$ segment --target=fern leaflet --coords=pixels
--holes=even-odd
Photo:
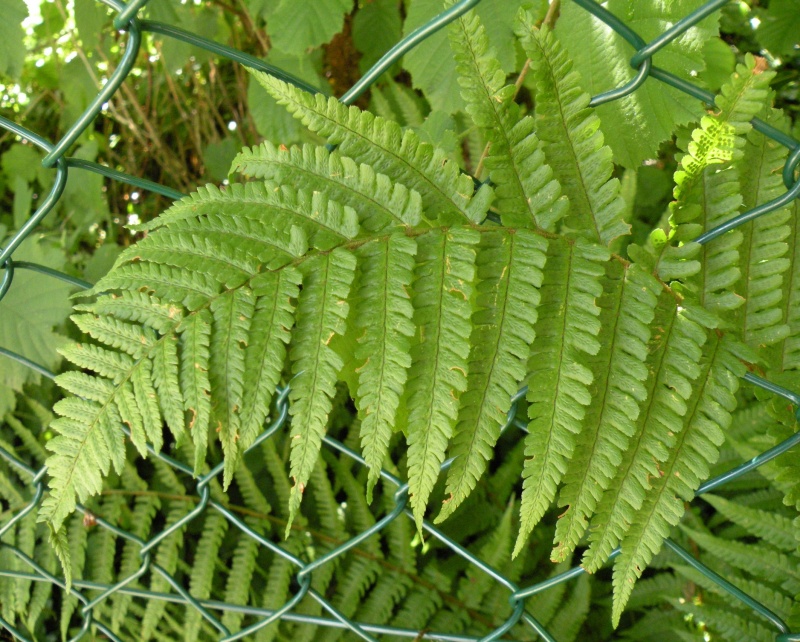
[[[460,394],[467,388],[470,322],[470,303],[475,275],[475,248],[481,236],[475,231],[464,227],[427,235],[418,240],[418,258],[414,284],[414,320],[418,330],[411,347],[412,362],[408,380],[408,409],[409,485],[414,515],[420,532],[427,501],[435,483],[457,420]]]
[[[514,552],[516,556],[552,501],[574,450],[577,436],[583,427],[585,408],[592,401],[589,389],[593,380],[592,372],[586,365],[587,357],[599,351],[600,311],[595,302],[602,292],[603,262],[610,258],[607,250],[580,239],[574,243],[551,243],[552,252],[547,263],[542,287],[539,319],[535,327],[536,336],[528,363],[529,434],[526,438],[526,459],[523,471],[523,489],[520,511],[520,530]]]
[[[533,27],[533,17],[522,12],[518,27],[518,33],[523,47],[531,60],[536,80],[536,122],[539,137],[544,143],[545,155],[571,206],[565,224],[577,233],[595,242],[607,246],[616,238],[629,233],[630,227],[622,219],[624,204],[621,198],[619,181],[611,176],[613,169],[611,149],[605,145],[598,117],[588,106],[591,97],[580,89],[578,75],[555,36],[545,26],[540,32]]]
[[[302,265],[303,288],[298,299],[298,320],[295,337],[289,354],[294,375],[290,397],[291,401],[292,429],[291,473],[294,483],[291,493],[288,532],[301,500],[303,492],[313,469],[325,430],[338,372],[343,364],[341,358],[329,345],[334,335],[344,335],[346,318],[349,310],[348,297],[355,270],[355,257],[348,251],[338,248],[328,254],[320,254]]]
[[[512,397],[525,377],[529,347],[534,340],[542,272],[546,259],[546,241],[534,234],[519,229],[514,235],[503,232],[483,234],[477,266],[478,286],[471,339],[472,349],[469,362],[467,391],[463,396],[451,452],[455,460],[447,473],[447,498],[436,521],[442,521],[455,510],[471,492],[486,469],[510,407]]]
[[[267,74],[253,71],[253,75],[272,96],[311,130],[327,138],[330,143],[338,145],[341,153],[373,167],[375,171],[389,175],[421,194],[424,210],[442,218],[445,223],[482,222],[493,194],[488,187],[481,187],[473,199],[473,182],[468,176],[460,174],[458,169],[442,152],[423,142],[410,130],[403,130],[395,123],[362,111],[355,107],[346,107],[334,98],[327,99],[320,95],[312,96]]]
[[[484,131],[488,140],[489,150],[485,163],[495,187],[496,205],[504,225],[519,227],[533,227],[555,232],[555,226],[564,215],[567,205],[566,199],[560,197],[561,189],[545,159],[540,143],[534,132],[535,124],[531,117],[519,118],[519,107],[513,102],[517,87],[505,84],[505,74],[488,42],[486,31],[474,10],[458,19],[450,29],[450,42],[456,58],[462,95],[467,104],[467,110],[475,123]]]

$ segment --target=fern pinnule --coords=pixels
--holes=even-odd
[[[567,205],[566,198],[560,198],[561,189],[545,159],[540,143],[534,132],[535,122],[531,117],[520,118],[519,110],[514,101],[517,88],[513,85],[506,85],[506,77],[488,41],[486,31],[475,11],[466,14],[454,22],[449,31],[451,47],[455,55],[462,96],[467,104],[467,110],[475,123],[484,133],[488,147],[485,163],[495,188],[496,200],[495,205],[505,226],[537,228],[553,232],[557,222],[564,216]]]
[[[338,151],[359,163],[370,165],[376,172],[388,175],[421,195],[424,211],[440,218],[445,223],[479,223],[483,221],[492,198],[491,189],[487,186],[481,187],[473,197],[474,187],[472,179],[460,173],[456,165],[441,151],[424,142],[411,130],[403,130],[395,123],[360,110],[355,106],[347,107],[334,98],[326,98],[320,95],[313,96],[263,72],[251,71],[256,79],[279,103],[283,105],[310,130],[328,139],[330,143],[338,145]]]
[[[418,328],[411,347],[411,364],[407,383],[408,411],[407,433],[409,466],[408,479],[412,506],[418,529],[422,531],[422,522],[429,497],[435,483],[457,420],[460,394],[467,388],[471,302],[475,272],[476,249],[481,234],[470,228],[452,228],[425,235],[418,239],[417,265],[413,289],[414,324]]]
[[[517,25],[517,33],[528,57],[532,60],[531,66],[536,80],[536,98],[535,115],[538,138],[544,143],[545,157],[570,204],[565,226],[576,234],[607,247],[615,238],[629,234],[630,226],[622,220],[624,204],[620,195],[620,182],[613,177],[612,150],[605,144],[598,117],[589,106],[590,96],[580,88],[578,72],[572,70],[572,64],[554,34],[546,26],[539,30],[535,29],[533,16],[522,10]]]
[[[391,180],[384,174],[376,173],[370,165],[357,163],[348,157],[322,147],[309,144],[287,148],[264,140],[259,147],[245,148],[233,161],[233,169],[248,177],[267,180],[276,184],[283,184],[289,181],[301,181],[306,188],[326,193],[331,199],[353,208],[358,213],[360,225],[369,232],[376,233],[391,228],[417,226],[423,222],[422,204],[419,193]]]
[[[520,529],[514,551],[517,555],[553,500],[574,450],[577,438],[583,427],[586,406],[591,402],[590,387],[594,378],[588,364],[588,357],[599,352],[600,310],[595,301],[602,293],[603,263],[610,258],[609,250],[578,238],[575,242],[552,242],[541,289],[541,303],[535,328],[536,338],[532,346],[528,364],[529,434],[526,438],[523,490],[520,511]]]
[[[472,317],[471,350],[468,369],[467,391],[461,397],[458,420],[449,455],[455,458],[447,474],[446,499],[436,521],[442,521],[456,509],[472,491],[491,460],[501,427],[505,424],[513,396],[526,376],[527,359],[535,336],[535,326],[546,257],[547,240],[527,230],[518,230],[514,233],[492,232],[482,234],[477,261],[477,281],[475,307]]]
[[[742,137],[752,129],[751,120],[763,111],[765,104],[769,103],[770,83],[775,78],[776,72],[768,68],[767,61],[763,58],[758,58],[747,52],[743,63],[738,64],[731,77],[721,88],[715,100],[715,104],[720,111],[720,120],[729,123],[737,136]],[[740,137],[738,146],[743,146],[744,139]]]
[[[290,396],[291,429],[292,441],[290,474],[294,483],[291,494],[289,523],[286,530],[287,536],[319,452],[326,427],[338,373],[343,364],[342,359],[329,345],[334,335],[344,335],[349,307],[348,298],[356,267],[356,260],[352,253],[342,248],[338,248],[329,253],[317,255],[302,264],[303,286],[297,305],[297,322],[289,355],[294,375]]]
[[[387,238],[364,244],[357,251],[360,267],[361,277],[355,302],[354,321],[357,343],[354,356],[357,363],[358,387],[354,396],[361,420],[360,430],[362,451],[369,470],[367,496],[371,502],[372,493],[387,455],[400,401],[404,391],[411,360],[409,356],[410,340],[416,329],[412,321],[414,312],[409,292],[413,278],[417,245],[414,239],[398,234],[393,234]]]
[[[610,338],[602,344],[599,357],[592,365],[595,379],[593,405],[587,412],[587,424],[581,434],[559,497],[559,506],[567,508],[557,521],[552,561],[564,561],[574,550],[583,535],[600,499],[610,484],[614,472],[621,463],[631,438],[635,433],[641,405],[648,397],[646,383],[649,372],[646,364],[651,333],[651,327],[662,286],[658,281],[636,265],[624,266],[613,261],[607,268],[606,293],[600,302],[604,331]]]

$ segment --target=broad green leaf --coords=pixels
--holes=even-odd
[[[362,55],[359,61],[359,68],[364,73],[387,52],[395,44],[400,40],[402,33],[402,21],[400,13],[400,6],[396,0],[374,0],[371,2],[363,4],[354,17],[352,27],[352,34],[353,42]]]
[[[756,36],[760,44],[776,56],[787,55],[797,53],[797,49],[800,44],[800,0],[771,0],[766,11],[759,16],[761,21],[756,30]]]
[[[75,22],[79,34],[85,50],[89,52],[94,50],[99,44],[101,30],[106,27],[107,17],[107,10],[106,6],[93,0],[74,0]],[[113,32],[109,29],[109,35]]]
[[[283,0],[271,16],[268,27],[272,43],[275,48],[284,52],[298,56],[331,40],[343,27],[345,14],[352,9],[352,0],[329,0],[314,2],[299,2],[295,0]]]
[[[18,78],[21,74],[26,52],[23,40],[24,34],[21,22],[28,16],[27,8],[23,0],[4,0],[0,5],[0,76],[4,75],[13,78]]]
[[[660,144],[671,136],[677,126],[697,120],[703,112],[702,102],[653,79],[648,79],[641,87],[626,97],[598,107],[597,112],[607,131],[620,132],[608,140],[616,162],[626,167],[638,167],[643,160],[655,157]],[[556,29],[556,33],[582,77],[582,85],[592,96],[625,85],[637,73],[628,63],[635,51],[626,41],[603,23],[573,2],[564,2]],[[704,4],[703,0],[659,0],[643,2],[628,0],[609,0],[606,8],[621,19],[647,42],[658,36],[692,11]],[[690,82],[698,83],[697,75],[704,70],[703,48],[708,40],[717,35],[717,13],[690,29],[654,55],[654,64]]]
[[[449,112],[463,109],[464,104],[460,96],[456,64],[447,41],[446,29],[428,38],[404,56],[404,65],[411,74],[414,86],[422,90],[434,110]],[[527,0],[483,0],[478,6],[477,11],[497,52],[497,58],[504,71],[511,72],[517,62],[513,37],[513,22],[517,10]],[[442,0],[412,0],[408,9],[403,31],[407,35],[443,11],[444,7]],[[538,7],[540,14],[543,6],[539,1]]]
[[[0,346],[15,352],[47,368],[55,369],[60,360],[56,349],[64,343],[64,338],[54,332],[54,328],[64,323],[71,310],[69,296],[71,288],[61,281],[23,269],[17,269],[11,287],[6,295],[0,302]],[[45,242],[30,238],[15,252],[15,261],[30,261],[62,270],[65,260],[63,253]],[[39,380],[39,376],[32,370],[5,357],[0,357],[0,385],[21,392],[23,384]]]

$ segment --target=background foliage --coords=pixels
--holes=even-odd
[[[78,143],[75,156],[102,163],[187,193],[205,182],[225,183],[234,155],[264,138],[283,143],[318,142],[238,66],[173,40],[147,35],[132,75]],[[251,52],[334,95],[340,95],[397,39],[442,10],[439,0],[374,1],[213,0],[206,2],[151,2],[146,15]],[[412,628],[483,633],[508,617],[507,592],[435,543],[418,541],[411,522],[399,520],[315,578],[315,588],[348,616]],[[0,8],[0,110],[52,141],[83,111],[119,57],[123,37],[109,28],[110,13],[95,0],[7,1]],[[724,493],[694,503],[674,537],[709,565],[768,604],[796,630],[799,626],[800,561],[795,537],[800,473],[786,464],[791,455],[724,488]],[[637,588],[616,634],[610,628],[610,575],[604,570],[530,599],[529,610],[560,640],[626,638],[633,640],[723,638],[773,639],[763,621],[716,590],[671,553],[663,552]],[[731,2],[658,59],[662,67],[717,92],[746,52],[764,56],[777,73],[771,85],[795,129],[800,102],[800,3],[792,0],[753,3]],[[72,172],[64,199],[14,259],[35,261],[93,281],[104,274],[122,250],[138,237],[123,226],[150,220],[169,205],[168,199],[90,174]],[[616,173],[634,206],[626,215],[640,244],[671,202],[676,148],[674,126],[698,120],[696,104],[652,81],[631,96],[597,111],[607,131],[635,128],[635,135],[610,137]],[[485,142],[467,117],[445,31],[413,50],[358,103],[415,131],[481,179]],[[170,536],[156,551],[157,561],[199,596],[272,607],[285,603],[292,569],[212,513]],[[514,580],[526,585],[570,566],[548,561],[557,516],[549,513],[520,558],[509,560],[517,525],[515,484],[524,456],[520,439],[510,433],[502,438],[490,474],[442,529]],[[373,524],[391,505],[380,484],[371,506],[363,499],[367,472],[328,452],[316,467],[300,521],[293,523],[286,548],[311,560]],[[158,462],[132,459],[89,506],[92,512],[143,537],[179,519],[192,508],[191,484]],[[79,333],[70,322],[69,286],[26,272],[0,304],[0,344],[56,370],[59,366],[57,346]],[[56,389],[25,368],[0,356],[0,445],[37,468],[43,464]],[[212,496],[265,536],[286,528],[288,439],[276,435],[245,460],[228,495],[212,483]],[[556,29],[592,95],[630,79],[629,48],[571,2],[565,2]],[[35,147],[8,134],[0,137],[0,240],[19,228],[47,192],[52,179]],[[115,596],[97,613],[129,639],[213,639],[216,633],[193,609]],[[68,638],[78,630],[77,600],[50,592],[48,585],[2,581],[0,592],[2,616],[40,639]],[[128,575],[139,563],[136,549],[77,515],[68,525],[74,575],[101,582]],[[746,390],[716,472],[763,450],[796,429],[781,407]],[[524,3],[543,18],[547,3],[483,0],[478,12],[495,44],[501,69],[511,76],[524,65],[524,56],[512,35],[512,18]],[[611,0],[607,6],[648,39],[696,7],[698,2],[645,3],[634,13],[626,0]],[[28,519],[12,536],[47,569],[58,568],[42,528]],[[329,434],[355,446],[359,423],[344,391],[339,393]],[[284,622],[261,631],[259,639],[329,639],[343,633]],[[0,463],[1,517],[27,501],[16,473]],[[520,83],[520,102],[530,109],[534,78],[526,75]],[[234,629],[249,621],[230,612],[224,624]],[[20,563],[2,550],[0,567],[13,568]],[[155,575],[148,587],[159,592],[169,588]],[[299,612],[319,614],[318,604],[302,603]],[[513,639],[533,639],[522,627],[510,634]]]

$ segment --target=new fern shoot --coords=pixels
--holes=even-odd
[[[555,502],[560,509],[551,559],[570,560],[580,546],[583,566],[594,573],[620,545],[614,564],[614,619],[617,623],[635,585],[717,459],[733,412],[740,378],[750,366],[781,374],[799,368],[795,338],[800,320],[800,279],[789,280],[786,239],[796,233],[797,212],[785,208],[700,246],[694,238],[781,190],[774,176],[787,154],[750,128],[749,121],[758,114],[783,128],[785,118],[769,106],[771,73],[749,56],[705,112],[698,101],[695,125],[679,132],[680,161],[668,223],[654,230],[644,245],[629,244],[625,200],[609,138],[637,133],[604,130],[558,31],[552,32],[523,10],[516,21],[517,39],[527,58],[529,101],[518,100],[519,86],[507,79],[478,16],[470,12],[448,28],[466,112],[485,143],[486,180],[478,184],[447,153],[426,142],[415,130],[257,72],[255,79],[302,124],[329,145],[286,146],[275,140],[241,152],[232,165],[243,181],[199,190],[135,229],[146,233],[81,300],[73,318],[87,339],[62,351],[78,369],[57,377],[67,396],[56,404],[55,437],[48,444],[49,493],[38,517],[50,525],[63,556],[65,521],[80,502],[100,492],[110,471],[124,472],[127,440],[144,456],[172,442],[193,444],[195,472],[203,472],[208,449],[218,441],[224,456],[224,483],[231,483],[244,452],[262,431],[279,383],[291,387],[289,527],[312,480],[338,382],[346,383],[360,418],[360,447],[369,472],[368,498],[388,461],[396,433],[402,433],[411,506],[419,530],[428,513],[438,522],[455,513],[485,475],[518,391],[525,386],[525,447],[515,556],[524,552],[530,534]],[[444,482],[444,503],[432,502],[438,481]]]

